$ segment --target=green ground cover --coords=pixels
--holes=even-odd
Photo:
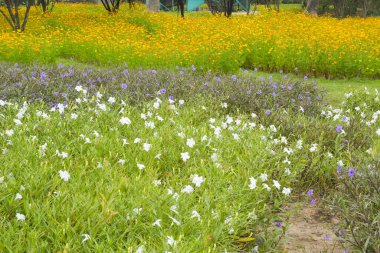
[[[0,68],[2,96],[0,102],[0,146],[1,150],[0,193],[2,204],[0,208],[0,251],[57,251],[194,252],[280,251],[277,247],[288,224],[279,214],[282,205],[295,196],[310,197],[312,203],[321,201],[320,197],[330,193],[337,194],[330,203],[339,210],[342,217],[348,217],[356,223],[340,224],[336,232],[344,231],[340,237],[342,241],[351,242],[350,228],[355,228],[355,248],[371,251],[379,247],[376,212],[378,205],[376,197],[371,192],[377,187],[379,150],[380,145],[379,92],[365,90],[344,94],[338,108],[325,103],[325,94],[312,80],[260,77],[263,73],[218,74],[191,69],[165,70],[135,70],[124,67],[103,69],[97,68],[62,66],[30,66],[2,64]],[[361,191],[353,195],[338,192],[351,192],[360,185]],[[352,213],[355,207],[361,213]]]

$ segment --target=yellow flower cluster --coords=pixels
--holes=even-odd
[[[157,14],[147,13],[142,5],[132,11],[124,4],[117,15],[109,15],[101,5],[85,4],[57,4],[53,12],[49,14],[42,14],[39,9],[32,9],[26,31],[22,34],[12,32],[4,19],[0,19],[0,60],[24,62],[36,61],[49,62],[58,62],[63,58],[73,58],[80,62],[103,64],[119,64],[125,62],[132,67],[152,67],[156,68],[193,65],[215,70],[232,71],[240,67],[247,68],[257,67],[262,69],[292,71],[296,68],[301,73],[331,77],[345,77],[360,76],[376,78],[380,76],[380,18],[349,18],[341,20],[329,17],[311,17],[301,13],[264,11],[257,15],[238,15],[231,18],[218,17],[207,14],[188,14],[184,20],[175,13],[162,13]]]

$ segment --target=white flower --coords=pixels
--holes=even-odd
[[[344,164],[342,160],[340,160],[337,162],[338,166],[342,166],[340,167],[344,166]]]
[[[134,143],[140,143],[141,141],[141,139],[139,138],[135,138]]]
[[[22,195],[19,193],[17,193],[15,199],[15,200],[19,200],[22,199]]]
[[[310,152],[314,152],[317,151],[317,144],[311,144],[310,151]]]
[[[154,180],[153,183],[155,186],[158,186],[162,184],[161,180]]]
[[[288,157],[286,157],[286,159],[281,163],[291,164],[291,163],[288,159]]]
[[[133,211],[133,213],[137,215],[141,214],[142,210],[142,208],[134,208]]]
[[[252,190],[256,188],[256,179],[254,177],[250,177],[252,178],[248,178],[250,179],[250,183],[249,188]]]
[[[181,153],[181,157],[184,162],[186,162],[190,157],[189,153],[187,152],[183,152],[185,153]]]
[[[180,105],[183,105],[184,103],[184,99],[183,101],[182,99],[178,101]]]
[[[78,117],[78,115],[74,113],[71,114],[71,119],[77,119]]]
[[[238,134],[234,133],[232,135],[234,140],[239,140],[240,138]]]
[[[218,162],[218,155],[215,153],[214,152],[211,156],[211,160],[214,162]]]
[[[173,223],[176,224],[178,226],[182,225],[181,224],[179,221],[174,218],[170,216],[168,217],[173,221],[172,225]]]
[[[14,130],[12,129],[8,130],[5,130],[5,134],[8,136],[12,136],[14,134]]]
[[[189,145],[190,148],[194,147],[195,143],[194,139],[192,138],[189,139],[188,138],[186,143],[188,147]]]
[[[149,121],[145,122],[145,127],[147,128],[154,129],[155,127],[155,125],[153,121]]]
[[[181,132],[179,132],[178,135],[179,137],[184,138],[185,138],[185,134]]]
[[[112,104],[116,102],[116,99],[113,97],[109,97],[108,101],[111,105]]]
[[[125,160],[123,159],[119,159],[117,163],[122,164],[120,165],[124,165],[125,164]]]
[[[16,219],[20,221],[25,221],[25,215],[20,213],[16,213]]]
[[[160,159],[160,158],[162,154],[160,153],[156,155],[155,158],[156,159]]]
[[[22,123],[19,119],[15,119],[13,120],[16,125],[22,125]]]
[[[70,174],[66,171],[59,170],[59,172],[60,178],[64,180],[64,181],[68,181],[70,177]]]
[[[137,164],[137,167],[141,170],[145,168],[145,165],[141,164]]]
[[[281,143],[287,144],[288,142],[287,143],[287,138],[283,136],[281,136]]]
[[[261,173],[260,176],[261,181],[265,182],[268,178],[268,175],[264,173]]]
[[[81,235],[85,238],[82,240],[82,243],[90,239],[91,239],[89,235],[90,234],[83,234]]]
[[[272,190],[271,189],[266,183],[263,183],[262,186],[268,191]]]
[[[378,130],[377,128],[376,134],[379,135],[380,135],[380,127]]]
[[[293,154],[293,150],[294,149],[290,148],[285,147],[284,150],[284,152],[288,154],[289,156],[292,152]]]
[[[75,89],[78,93],[79,92],[83,90],[82,86],[78,85],[75,87]]]
[[[275,126],[274,125],[270,125],[269,127],[272,132],[277,132],[277,130]]]
[[[61,152],[60,157],[63,158],[67,158],[68,157],[68,153],[66,152]]]
[[[159,219],[155,221],[152,225],[154,228],[156,226],[161,227],[161,223],[160,225],[161,221],[161,219]]]
[[[277,180],[273,180],[273,183],[274,187],[277,187],[275,188],[280,189],[281,185],[280,184]]]
[[[172,246],[173,248],[176,244],[176,242],[172,236],[167,236],[168,240],[167,241],[168,245]]]
[[[197,218],[198,220],[199,221],[200,221],[200,217],[201,218],[199,213],[197,211],[193,210],[192,213],[191,219],[192,218]]]
[[[194,190],[194,188],[192,186],[188,185],[186,185],[184,189],[183,188],[181,192],[184,193],[188,193],[189,194],[193,192]]]
[[[147,153],[151,148],[152,144],[144,143],[143,146],[144,149]]]
[[[136,251],[136,253],[143,253],[144,251],[144,245],[141,245]]]
[[[213,124],[213,122],[214,124],[216,120],[215,119],[215,118],[211,118],[210,117],[209,122]]]
[[[302,150],[303,145],[303,141],[302,140],[298,140],[296,144],[296,148],[300,150],[301,148]]]
[[[200,187],[200,185],[204,182],[204,178],[201,176],[199,176],[196,174],[192,176],[193,178],[192,182],[196,187]]]
[[[291,189],[289,188],[284,187],[282,191],[283,194],[288,195],[291,193]]]
[[[123,125],[127,124],[128,125],[132,124],[131,123],[131,120],[127,117],[122,117],[119,122]]]

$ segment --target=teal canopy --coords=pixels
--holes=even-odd
[[[187,0],[187,11],[192,11],[199,7],[201,5],[205,3],[205,1],[203,0]]]

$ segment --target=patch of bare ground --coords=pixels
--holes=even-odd
[[[292,203],[285,208],[285,212],[289,217],[288,227],[279,248],[281,252],[296,253],[318,253],[322,252],[327,253],[341,253],[346,252],[344,247],[338,240],[335,234],[334,227],[337,225],[338,221],[334,216],[330,215],[324,210],[317,206],[311,206],[310,204],[300,203]]]

